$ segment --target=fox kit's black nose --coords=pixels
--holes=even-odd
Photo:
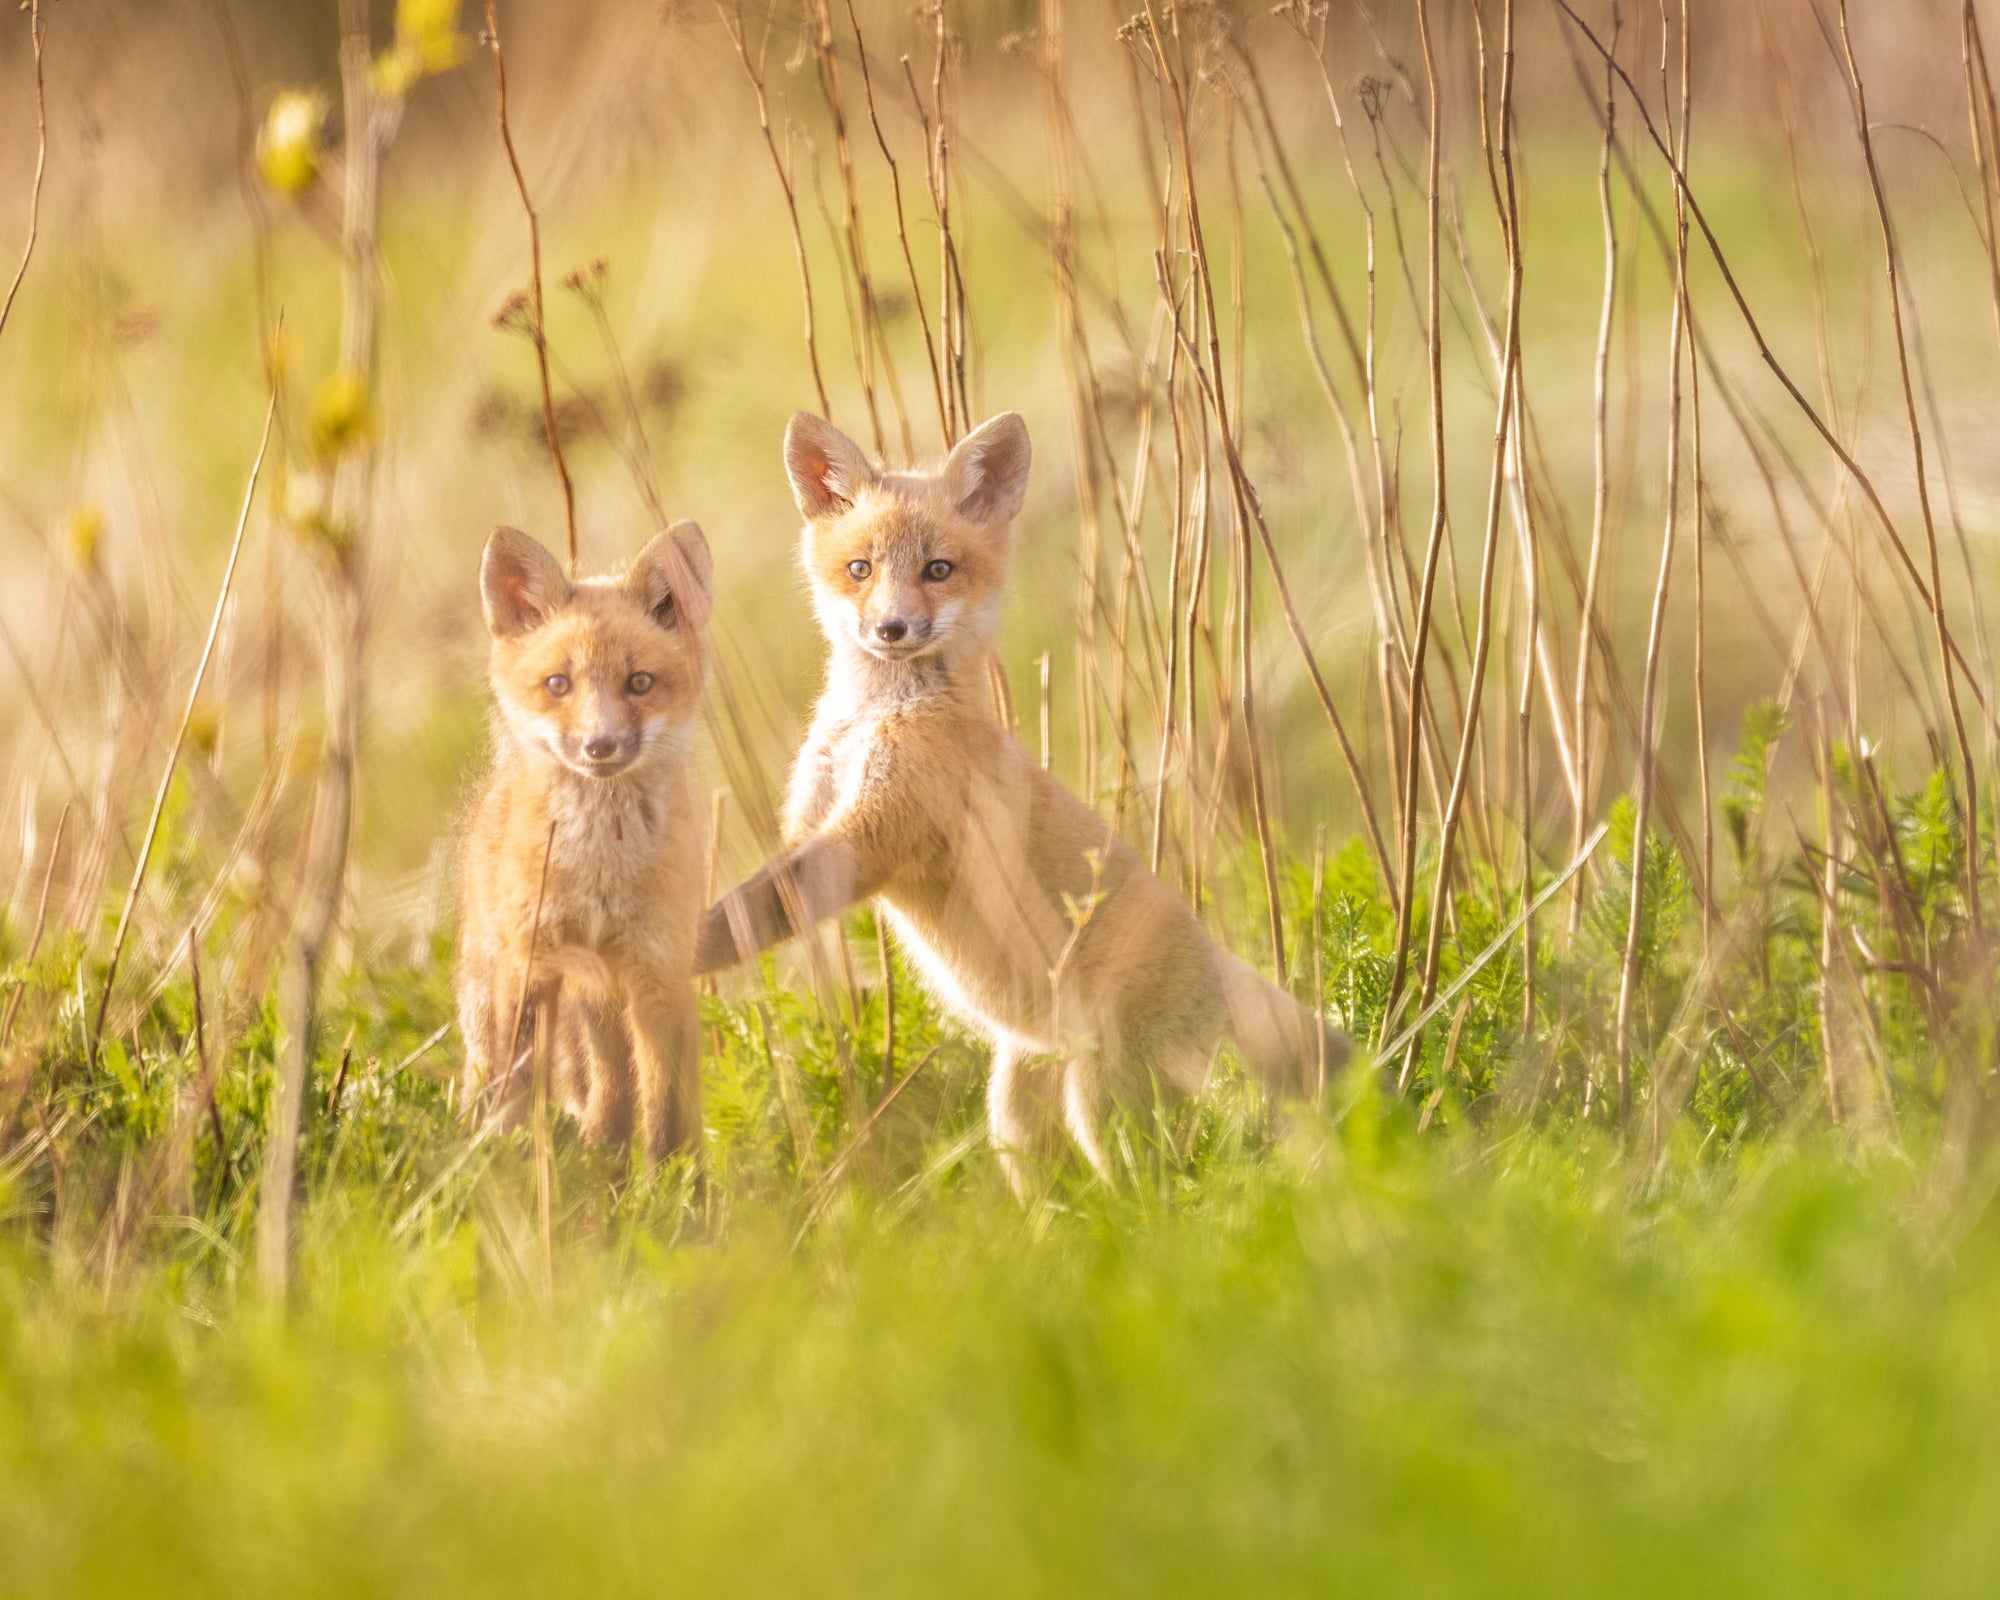
[[[897,642],[902,640],[908,632],[907,624],[902,620],[894,618],[878,622],[875,627],[877,637],[886,642]]]
[[[583,747],[585,755],[593,761],[603,761],[608,760],[617,753],[617,743],[612,737],[600,735],[587,739]]]

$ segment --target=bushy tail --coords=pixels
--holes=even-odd
[[[1353,1044],[1345,1034],[1319,1018],[1238,957],[1218,951],[1231,1037],[1241,1057],[1270,1094],[1282,1099],[1315,1097],[1323,1082],[1330,1082],[1349,1060]]]

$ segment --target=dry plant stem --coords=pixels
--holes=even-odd
[[[1316,829],[1313,863],[1311,929],[1313,960],[1313,990],[1310,1009],[1317,1014],[1324,1008],[1326,987],[1322,919],[1322,904],[1324,895],[1326,830],[1323,824]],[[1315,1029],[1315,1089],[1313,1102],[1316,1110],[1324,1108],[1328,1066],[1326,1055],[1327,1030]]]
[[[564,281],[582,299],[590,311],[613,374],[630,437],[630,448],[619,450],[649,511],[660,526],[665,526],[669,520],[661,494],[658,467],[630,375],[604,303],[601,287],[602,262],[591,268],[571,273]],[[603,427],[608,439],[613,437],[608,426]]]
[[[1063,365],[1066,406],[1070,422],[1078,527],[1078,584],[1073,619],[1077,665],[1076,684],[1079,734],[1079,786],[1088,800],[1095,797],[1099,768],[1098,721],[1092,687],[1098,656],[1096,621],[1103,559],[1096,449],[1091,429],[1094,407],[1092,364],[1084,333],[1076,288],[1075,261],[1076,250],[1071,158],[1061,100],[1062,34],[1060,0],[1044,0],[1041,12],[1041,72],[1044,84],[1049,202],[1048,250],[1055,291],[1058,344]]]
[[[1278,982],[1285,983],[1287,968],[1276,862],[1267,808],[1251,667],[1252,574],[1249,529],[1254,509],[1254,493],[1241,471],[1230,416],[1220,389],[1224,369],[1215,299],[1196,186],[1191,127],[1182,69],[1173,61],[1151,1],[1147,0],[1147,13],[1155,53],[1173,101],[1180,159],[1185,185],[1186,221],[1208,344],[1207,371],[1190,351],[1190,363],[1212,410],[1228,456],[1234,489],[1232,521],[1237,560],[1238,609],[1237,624],[1241,702],[1254,823],[1264,875],[1273,963]],[[1156,264],[1163,277],[1166,263]]]
[[[216,1149],[219,1168],[228,1162],[228,1145],[216,1099],[221,1053],[212,1056],[208,1043],[199,957],[199,943],[195,928],[188,929],[187,944],[198,1065],[202,1074],[196,1099],[208,1119]]]
[[[222,626],[276,412],[277,398],[274,390],[267,407],[259,444],[251,469],[205,642],[189,687],[187,699],[155,795],[153,805],[115,931],[103,986],[90,1031],[89,1060],[95,1065],[107,1010],[114,990],[124,947],[161,825],[171,784]]]
[[[14,302],[28,269],[38,236],[39,206],[46,166],[47,134],[43,66],[43,43],[46,29],[41,14],[41,0],[28,0],[29,23],[34,65],[37,131],[37,153],[30,194],[28,229],[21,259],[9,286],[4,302],[0,302],[0,332],[3,332]]]
[[[1440,556],[1447,532],[1446,462],[1444,434],[1439,233],[1441,118],[1428,0],[1417,0],[1416,11],[1428,89],[1426,206],[1428,259],[1425,334],[1429,381],[1429,416],[1433,479],[1433,511],[1416,605],[1409,671],[1409,707],[1404,741],[1403,828],[1398,880],[1395,948],[1382,1025],[1383,1037],[1395,1026],[1407,976],[1414,908],[1417,841],[1416,793],[1421,749],[1426,670],[1432,630],[1432,613]],[[1431,916],[1440,916],[1439,907],[1432,906]]]
[[[1665,471],[1665,523],[1650,616],[1641,700],[1637,773],[1635,777],[1631,885],[1614,1029],[1614,1046],[1621,1128],[1629,1130],[1631,1107],[1630,1058],[1632,1012],[1635,1004],[1644,910],[1646,843],[1654,785],[1658,671],[1665,640],[1666,614],[1679,513],[1682,370],[1687,307],[1686,280],[1687,258],[1686,187],[1683,181],[1676,190],[1675,276],[1668,351],[1669,385]],[[1685,170],[1680,157],[1669,155],[1678,174]],[[1662,52],[1666,49],[1663,9]]]
[[[503,50],[494,0],[485,0],[484,9],[487,40],[493,53],[498,128],[527,224],[530,250],[530,288],[533,319],[532,338],[536,354],[545,430],[564,501],[566,549],[569,570],[574,576],[579,562],[574,490],[562,448],[553,401],[546,346],[547,336],[541,261],[539,221],[528,190],[511,133]]]
[[[372,484],[373,448],[365,441],[348,448],[335,465],[330,506],[337,537],[325,553],[323,633],[325,724],[319,775],[299,880],[298,903],[277,986],[281,1044],[259,1193],[255,1254],[255,1279],[268,1298],[281,1298],[287,1284],[294,1176],[307,1076],[316,1045],[318,985],[322,961],[341,909],[354,818],[366,623],[361,575]],[[398,102],[377,102],[370,84],[369,0],[343,0],[341,62],[346,139],[342,229],[340,367],[373,391],[380,275],[376,241],[382,156],[397,126]]]
[[[872,81],[867,52],[853,0],[846,0],[846,9],[853,35],[870,124],[890,175],[897,235],[925,348],[944,446],[948,449],[953,441],[944,387],[944,379],[909,239],[899,168],[881,126],[872,89]]]
[[[1959,702],[1951,636],[1945,616],[1938,541],[1930,497],[1923,436],[1918,417],[1903,320],[1895,238],[1877,166],[1867,114],[1865,91],[1850,37],[1846,0],[1836,0],[1839,33],[1853,99],[1856,127],[1882,239],[1890,321],[1910,439],[1915,487],[1925,536],[1929,575],[1929,607],[1934,627],[1945,694],[1963,773],[1966,826],[1971,845],[1965,853],[1967,907],[1975,939],[1983,936],[1979,874],[1980,867],[1978,777]]]
[[[1514,425],[1520,358],[1520,313],[1523,271],[1514,185],[1512,140],[1513,50],[1513,0],[1504,0],[1497,149],[1504,182],[1497,191],[1508,270],[1503,356],[1482,550],[1475,639],[1468,677],[1467,698],[1451,786],[1442,816],[1420,995],[1426,1005],[1434,995],[1445,919],[1441,912],[1447,895],[1458,826],[1479,739],[1479,725],[1492,638],[1493,587],[1498,561],[1499,531],[1510,442]],[[1399,1092],[1408,1088],[1419,1042],[1414,1038],[1399,1075]]]
[[[38,956],[47,923],[50,895],[61,846],[72,807],[71,803],[65,803],[59,815],[50,846],[50,850],[37,903],[36,917],[22,964],[24,969],[31,967]],[[11,1039],[14,1025],[28,982],[26,971],[15,984],[4,1017],[0,1017],[0,1052],[4,1052]]]
[[[1590,683],[1599,579],[1602,572],[1608,528],[1609,475],[1607,404],[1611,338],[1617,293],[1619,254],[1617,230],[1610,185],[1610,163],[1616,129],[1616,83],[1607,62],[1603,108],[1603,128],[1598,174],[1598,193],[1604,248],[1604,280],[1593,374],[1593,469],[1591,537],[1580,604],[1572,720],[1575,731],[1579,804],[1575,811],[1572,834],[1572,855],[1580,843],[1592,804],[1591,775],[1591,706]],[[1580,927],[1585,879],[1579,874],[1568,907],[1568,933],[1573,937]],[[1615,54],[1622,22],[1617,0],[1612,0],[1611,51]]]
[[[1521,898],[1524,914],[1522,937],[1523,1007],[1521,1037],[1525,1044],[1533,1044],[1537,997],[1535,930],[1531,911],[1535,872],[1535,805],[1533,727],[1532,723],[1537,643],[1541,636],[1542,606],[1539,551],[1532,517],[1525,517],[1522,562],[1525,578],[1525,605],[1527,629],[1522,645],[1520,692],[1516,710],[1520,793],[1519,816],[1521,835]],[[1515,406],[1517,414],[1522,410],[1522,381],[1517,357]],[[1580,786],[1574,791],[1573,813],[1582,815],[1583,801]]]
[[[740,0],[729,6],[717,0],[717,10],[731,39],[755,96],[760,128],[784,198],[803,300],[803,338],[821,416],[831,419],[832,411],[818,357],[811,279],[795,191],[786,162],[779,149],[772,126],[762,68],[763,50],[753,64],[748,47]]]
[[[845,260],[852,273],[856,294],[850,309],[857,373],[878,455],[887,458],[888,444],[876,395],[875,360],[878,349],[884,351],[884,372],[898,418],[905,455],[914,453],[892,365],[887,362],[881,320],[867,263],[859,213],[859,197],[838,74],[830,12],[825,0],[811,0],[806,17],[811,30],[817,78],[830,120],[842,190],[843,212],[838,237],[845,247]]]
[[[893,1093],[897,1042],[895,974],[886,920],[878,911],[874,918],[878,963],[882,978],[883,1034],[881,1080],[885,1097]]]
[[[1706,683],[1705,488],[1702,447],[1700,364],[1698,357],[1689,361],[1688,382],[1694,583],[1693,680],[1697,760],[1702,830],[1700,900],[1703,907],[1702,950],[1704,964],[1712,971],[1711,935],[1716,923],[1713,805],[1709,757]],[[1684,0],[1680,36],[1680,129],[1677,162],[1684,172],[1688,167],[1691,139],[1691,29]],[[1683,259],[1676,264],[1683,324],[1693,327],[1692,299]],[[1663,1103],[1655,1096],[1652,1118],[1655,1156],[1659,1145]],[[1685,218],[1678,218],[1679,238],[1685,239]]]
[[[1169,777],[1176,743],[1178,679],[1180,675],[1183,631],[1180,625],[1183,572],[1188,541],[1185,486],[1186,465],[1181,408],[1177,400],[1181,343],[1177,338],[1170,343],[1165,389],[1174,476],[1169,533],[1170,543],[1167,616],[1168,620],[1160,731],[1149,864],[1157,875],[1162,867],[1169,792]],[[1142,138],[1141,147],[1150,153],[1150,141]],[[1178,315],[1178,304],[1171,308]]]
[[[1373,856],[1386,881],[1390,871],[1390,858],[1373,809],[1372,798],[1357,755],[1304,632],[1303,624],[1291,597],[1257,493],[1244,470],[1235,442],[1225,432],[1222,442],[1235,496],[1254,524],[1281,601],[1281,607],[1322,709],[1327,718],[1357,798],[1364,830]],[[1219,400],[1177,317],[1174,332],[1186,347],[1187,361],[1205,398],[1215,407]],[[1163,258],[1159,263],[1162,295],[1170,295]]]

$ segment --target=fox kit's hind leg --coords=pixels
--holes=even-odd
[[[635,1115],[635,1075],[632,1048],[624,1012],[596,1000],[580,1003],[573,1009],[583,1050],[577,1064],[582,1081],[575,1112],[588,1139],[619,1153],[629,1150]]]
[[[1063,1069],[1062,1094],[1063,1121],[1074,1143],[1101,1180],[1112,1183],[1112,1173],[1103,1143],[1103,1128],[1110,1105],[1108,1074],[1113,1064],[1108,1055],[1114,1047],[1099,1038],[1073,1047],[1072,1054]]]
[[[692,985],[684,981],[641,981],[634,986],[629,1005],[633,1059],[636,1071],[640,1121],[649,1164],[681,1152],[699,1153],[702,1132],[699,1057],[698,1007]]]
[[[1030,1198],[1035,1161],[1049,1153],[1059,1110],[1060,1086],[1054,1067],[1005,1042],[995,1044],[987,1094],[989,1137],[1016,1198],[1024,1203]]]

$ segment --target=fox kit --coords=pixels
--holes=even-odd
[[[706,672],[705,626],[711,598],[711,558],[699,527],[684,521],[652,539],[621,576],[569,580],[551,553],[518,529],[499,528],[486,543],[481,572],[483,607],[492,642],[489,676],[496,706],[494,767],[472,819],[464,862],[458,1005],[465,1045],[464,1104],[495,1098],[501,1115],[518,1114],[529,1028],[513,1037],[517,1019],[539,1013],[555,1048],[557,1083],[590,1137],[621,1148],[629,1146],[636,1112],[648,1161],[697,1147],[701,1129],[697,1013],[691,973],[703,882],[704,824],[693,783],[690,738]]]
[[[785,851],[711,910],[703,922],[697,970],[724,966],[873,895],[938,997],[994,1042],[988,1100],[990,1132],[1017,1193],[1026,1192],[1025,1153],[1040,1146],[1058,1113],[1081,1152],[1102,1175],[1108,1171],[1100,1130],[1110,1100],[1145,1091],[1149,1072],[1181,1093],[1200,1088],[1225,1031],[1273,1093],[1297,1095],[1346,1058],[1347,1043],[1274,985],[1210,941],[1189,909],[1087,808],[1041,769],[990,710],[986,665],[999,617],[1013,522],[1024,497],[1030,462],[1029,433],[1018,414],[997,416],[961,442],[936,474],[880,472],[832,425],[805,413],[793,416],[784,445],[788,477],[805,520],[802,559],[831,656],[826,685],[790,784]]]

